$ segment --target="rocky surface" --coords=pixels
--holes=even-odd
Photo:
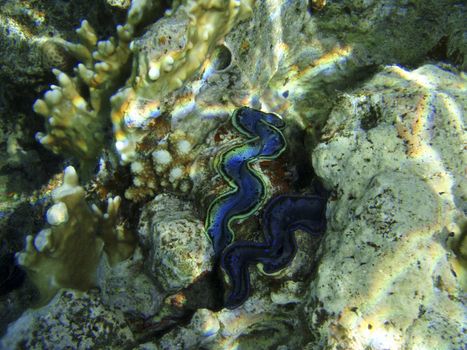
[[[98,271],[98,275],[97,279],[100,290],[103,303],[121,311],[134,317],[147,318],[154,315],[160,310],[163,297],[162,293],[158,291],[150,277],[144,272],[144,258],[139,248],[131,258],[110,266],[108,259],[102,259]]]
[[[447,67],[426,65],[411,72],[396,66],[387,67],[355,93],[343,97],[332,113],[324,130],[323,140],[312,154],[314,168],[317,174],[334,194],[329,203],[328,230],[320,248],[321,256],[316,279],[310,283],[305,311],[310,329],[320,341],[313,348],[324,346],[331,349],[349,348],[400,349],[434,348],[441,349],[459,349],[466,344],[465,325],[465,267],[462,262],[465,257],[452,251],[463,237],[462,226],[465,219],[466,187],[463,173],[467,160],[463,147],[464,140],[463,117],[466,111],[465,76]]]
[[[10,327],[0,343],[0,349],[17,349],[21,348],[36,349],[55,349],[62,348],[85,349],[103,349],[111,347],[117,349],[127,348],[134,343],[133,335],[125,321],[122,313],[110,307],[103,305],[97,291],[92,290],[87,293],[80,293],[63,290],[46,307],[39,309],[31,309],[26,312]]]
[[[157,196],[154,200],[148,203],[142,211],[139,227],[139,236],[143,249],[147,251],[146,265],[152,276],[162,287],[165,292],[175,292],[188,286],[201,276],[212,269],[212,263],[213,251],[210,243],[204,234],[204,228],[201,222],[197,219],[190,203],[182,201],[176,197],[166,194]]]
[[[448,0],[292,1],[174,1],[162,20],[154,21],[165,2],[133,0],[126,19],[119,11],[131,4],[122,0],[80,2],[70,1],[3,2],[0,21],[0,102],[0,195],[1,281],[0,311],[3,333],[0,349],[41,348],[227,349],[423,349],[459,350],[465,347],[465,271],[467,264],[465,154],[466,66],[465,4]],[[229,187],[215,171],[215,157],[221,150],[246,141],[227,120],[232,111],[244,105],[279,114],[286,122],[287,150],[275,165],[259,164],[273,193],[315,193],[319,179],[328,195],[327,231],[320,240],[297,231],[298,252],[290,266],[274,276],[265,275],[255,266],[250,266],[252,296],[235,310],[221,308],[228,281],[213,260],[213,250],[203,228],[208,203]],[[22,249],[23,236],[39,231],[51,191],[61,183],[59,162],[83,164],[78,151],[72,160],[63,149],[93,149],[86,161],[87,176],[82,176],[83,198],[105,223],[111,221],[116,237],[133,249],[111,256],[112,243],[86,273],[96,278],[88,292],[60,290],[50,303],[39,309],[24,310],[38,300],[30,278],[12,279],[14,253]],[[59,83],[36,109],[44,116],[48,134],[55,136],[55,158],[32,139],[41,124],[29,107],[42,88],[51,66],[60,67],[66,74],[55,71]],[[86,17],[97,31],[86,25],[80,39],[88,48],[74,47],[86,66],[81,67],[50,38],[72,40],[73,30]],[[234,224],[241,239],[261,240],[261,214]],[[121,197],[120,212],[106,213],[103,202]],[[82,143],[99,124],[99,145]],[[114,19],[127,27],[113,31]],[[112,35],[119,40],[97,42]]]

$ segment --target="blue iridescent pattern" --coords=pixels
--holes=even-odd
[[[216,169],[229,185],[230,189],[223,193],[212,202],[208,210],[206,221],[206,232],[212,243],[217,258],[232,240],[234,236],[230,226],[232,221],[249,217],[259,210],[264,204],[268,196],[268,188],[264,180],[264,175],[251,167],[254,162],[274,159],[282,153],[286,146],[285,139],[280,130],[285,126],[283,121],[275,114],[264,113],[247,107],[243,107],[235,111],[232,117],[232,123],[237,130],[247,137],[247,141],[228,150],[218,155],[215,162]]]
[[[229,308],[235,308],[241,305],[248,298],[250,291],[250,281],[248,267],[252,264],[262,263],[264,272],[269,274],[277,272],[287,266],[294,258],[297,248],[294,232],[300,229],[316,236],[324,232],[326,223],[325,219],[326,201],[323,197],[315,196],[302,196],[280,195],[272,199],[264,209],[263,218],[263,224],[264,242],[238,241],[233,243],[224,250],[221,259],[221,266],[228,276],[232,287],[225,306]]]
[[[218,155],[215,160],[215,168],[229,185],[229,189],[214,199],[208,210],[206,221],[206,232],[213,245],[216,260],[229,277],[231,288],[225,307],[236,308],[246,300],[250,293],[250,280],[248,267],[252,264],[261,264],[265,273],[274,273],[286,267],[293,259],[297,249],[294,232],[298,229],[317,235],[325,230],[325,216],[326,200],[319,196],[304,196],[280,195],[272,199],[264,210],[262,219],[265,242],[239,241],[231,244],[234,234],[230,225],[235,220],[248,218],[260,210],[270,196],[270,186],[264,174],[252,167],[253,162],[276,159],[286,148],[286,142],[281,130],[286,124],[276,115],[244,107],[234,112],[231,120],[235,128],[247,138],[245,142],[234,146]]]

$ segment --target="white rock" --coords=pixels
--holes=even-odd
[[[452,248],[461,234],[458,224],[464,217],[463,210],[467,199],[463,170],[467,165],[466,155],[463,149],[463,117],[466,108],[465,77],[434,66],[428,65],[411,72],[395,66],[388,67],[353,95],[347,95],[333,111],[324,130],[324,142],[318,145],[313,154],[314,169],[334,194],[328,206],[328,229],[321,247],[323,256],[318,268],[317,277],[310,285],[307,309],[310,329],[328,349],[348,348],[353,349],[460,349],[467,340],[462,328],[465,323],[465,306],[461,303],[466,272]]]

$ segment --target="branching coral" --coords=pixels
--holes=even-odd
[[[237,23],[251,15],[252,0],[206,0],[198,1],[188,0],[174,4],[173,10],[168,13],[166,17],[160,20],[139,40],[135,40],[131,46],[136,55],[137,71],[131,86],[121,90],[112,99],[112,121],[114,125],[116,141],[116,147],[124,162],[134,160],[136,143],[139,139],[134,129],[139,127],[152,118],[160,114],[159,107],[162,97],[182,87],[184,83],[196,72],[209,57],[215,47],[233,27]],[[148,100],[151,107],[146,107]]]
[[[129,44],[132,38],[136,26],[143,17],[143,12],[148,10],[151,2],[143,1],[134,1],[128,13],[127,24],[117,27],[118,39],[113,38],[98,42],[96,32],[86,20],[82,21],[81,26],[76,30],[79,40],[78,44],[70,43],[60,39],[55,39],[55,44],[59,45],[80,61],[75,70],[75,76],[71,76],[56,69],[52,72],[57,76],[58,85],[52,85],[50,90],[46,92],[43,99],[38,99],[34,105],[34,111],[46,119],[47,134],[38,133],[37,138],[42,144],[56,153],[77,157],[81,161],[94,160],[103,145],[105,127],[109,124],[109,98],[119,86],[122,68],[126,63],[130,55]]]
[[[33,109],[46,119],[46,134],[38,133],[37,137],[40,142],[54,152],[76,157],[82,161],[94,160],[103,146],[106,128],[112,121],[116,143],[116,148],[124,162],[134,160],[136,144],[139,139],[139,127],[155,115],[152,109],[148,113],[143,109],[149,100],[152,107],[157,107],[162,97],[179,88],[201,67],[215,47],[232,28],[237,23],[251,14],[252,0],[209,0],[176,2],[173,9],[167,13],[166,17],[157,22],[150,31],[139,40],[132,41],[136,25],[142,21],[144,15],[149,13],[153,2],[145,0],[137,0],[132,2],[125,25],[117,27],[118,39],[113,38],[98,42],[96,32],[86,20],[77,31],[80,43],[74,44],[58,39],[53,42],[61,46],[81,62],[75,69],[75,77],[54,69],[59,85],[52,85],[50,90],[45,93],[44,98],[36,101]],[[135,70],[130,77],[129,84],[117,92],[122,79],[122,69],[129,60],[132,50],[137,56],[134,61]]]
[[[116,227],[117,215],[120,204],[120,196],[108,199],[107,213],[103,213],[94,205],[90,208],[85,201],[85,191],[78,183],[78,177],[73,167],[66,167],[63,184],[52,192],[52,196],[55,203],[47,212],[47,221],[50,226],[42,230],[34,237],[30,235],[26,237],[26,246],[25,250],[17,254],[17,262],[26,269],[34,284],[38,287],[43,301],[49,300],[59,288],[72,288],[84,290],[94,285],[95,271],[103,250],[107,252],[111,261],[127,258],[133,251],[133,241],[131,236],[120,227]]]

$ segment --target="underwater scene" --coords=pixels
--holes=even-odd
[[[451,0],[0,0],[0,350],[57,349],[192,350],[467,350],[467,82],[467,2]]]

